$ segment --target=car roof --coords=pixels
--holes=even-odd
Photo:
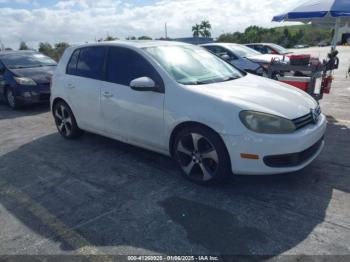
[[[207,44],[202,44],[199,46],[204,46],[202,47],[209,46],[221,46],[226,47],[224,46],[232,45],[241,46],[241,44],[233,43],[209,43]]]
[[[73,46],[76,48],[86,47],[93,46],[100,46],[98,45],[105,46],[127,46],[137,48],[142,48],[160,46],[175,46],[184,45],[182,46],[191,45],[185,43],[174,41],[153,40],[118,40],[116,41],[107,41],[95,43],[90,43],[79,45]]]
[[[248,44],[244,44],[247,45],[277,45],[273,43],[246,43]]]

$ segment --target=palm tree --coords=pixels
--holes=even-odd
[[[201,34],[202,36],[201,25],[197,24],[192,27],[193,36],[195,37],[199,37]]]
[[[201,22],[200,26],[202,33],[202,35],[205,37],[209,37],[207,38],[211,37],[211,31],[212,27],[209,21],[205,20]]]

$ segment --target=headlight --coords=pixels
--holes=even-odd
[[[15,81],[19,84],[22,85],[32,86],[36,86],[37,85],[33,79],[24,77],[14,77]]]
[[[286,134],[294,132],[296,128],[293,122],[290,120],[277,116],[259,112],[251,111],[241,111],[240,114],[240,118],[243,124],[250,130],[258,133],[271,134]]]

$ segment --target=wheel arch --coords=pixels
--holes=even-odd
[[[61,101],[65,103],[69,106],[67,102],[67,100],[66,102],[63,98],[59,97],[57,97],[52,101],[51,110],[52,112],[54,108],[57,103]]]
[[[185,122],[179,123],[172,131],[170,136],[169,143],[169,152],[171,156],[173,156],[173,152],[175,139],[178,133],[185,128],[193,127],[194,126],[206,128],[212,131],[217,134],[220,139],[225,146],[225,148],[228,155],[228,151],[226,145],[221,136],[215,129],[205,124],[199,122],[193,121],[187,121]]]
[[[73,113],[74,117],[75,116],[74,112],[72,108],[68,103],[67,101],[60,97],[56,97],[52,102],[51,109],[52,114],[54,114],[54,110],[53,112],[55,105],[59,102],[64,102],[70,109]]]

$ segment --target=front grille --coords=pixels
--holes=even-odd
[[[321,114],[321,110],[320,106],[318,106],[314,109],[311,109],[309,114],[303,116],[295,119],[293,120],[292,121],[296,127],[296,130],[298,130],[310,124],[317,124],[318,121]]]
[[[313,157],[315,153],[319,150],[323,142],[324,138],[322,137],[318,142],[309,148],[303,151],[302,152],[289,154],[281,155],[268,156],[264,157],[264,162],[267,166],[277,168],[295,167],[303,164]]]
[[[310,124],[314,124],[314,122],[313,117],[311,111],[310,113],[306,115],[296,119],[292,120],[292,121],[296,127],[296,130],[298,130]]]

